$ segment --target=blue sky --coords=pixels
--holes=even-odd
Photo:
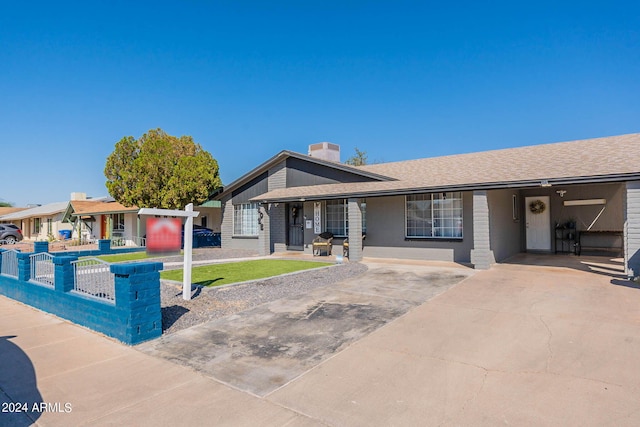
[[[328,140],[341,146],[343,161],[358,148],[367,152],[371,161],[390,161],[640,132],[640,4],[636,2],[473,2],[347,1],[252,2],[184,1],[0,2],[0,141],[3,148],[0,199],[20,205],[68,200],[70,191],[85,192],[92,196],[107,195],[103,167],[116,142],[128,134],[137,137],[157,126],[174,135],[190,135],[218,160],[224,184],[232,181],[283,149],[306,152],[308,144]]]

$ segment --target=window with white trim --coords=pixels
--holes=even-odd
[[[124,213],[117,213],[112,215],[113,221],[113,231],[124,232],[125,228],[125,220]]]
[[[348,222],[348,202],[344,199],[337,200],[330,200],[325,203],[325,229],[333,234],[337,237],[344,237],[348,236],[349,225]],[[362,228],[364,234],[366,231],[366,202],[361,202],[362,222]]]
[[[325,205],[326,231],[333,233],[336,236],[347,236],[347,226],[348,216],[347,205],[344,200],[328,200]]]
[[[462,192],[446,192],[442,193],[420,194],[406,196],[406,238],[442,238],[447,239],[463,237],[463,219],[462,196]]]
[[[258,213],[259,203],[244,203],[240,204],[234,205],[234,215],[233,232],[234,236],[258,236],[259,227],[258,220]]]

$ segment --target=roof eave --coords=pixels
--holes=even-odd
[[[250,201],[265,203],[330,200],[352,198],[381,197],[395,195],[406,195],[429,192],[458,191],[468,191],[485,190],[531,188],[564,185],[591,184],[621,182],[640,179],[640,172],[628,174],[618,174],[583,177],[569,177],[514,181],[504,182],[478,183],[432,186],[424,186],[401,189],[361,191],[339,193],[327,195],[311,195],[287,197],[267,198],[260,196],[254,197]]]
[[[137,213],[140,209],[136,207],[137,208],[127,208],[126,210],[122,210],[100,211],[86,211],[75,213],[75,212],[71,215],[73,216],[97,215],[105,215],[121,213],[127,214],[128,213]]]

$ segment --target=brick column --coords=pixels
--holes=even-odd
[[[476,269],[488,269],[495,261],[493,253],[490,248],[489,212],[487,196],[487,191],[484,190],[480,191],[474,191],[473,196],[473,248],[470,255],[472,263]]]
[[[118,309],[127,316],[124,341],[130,344],[134,344],[158,337],[162,334],[162,323],[160,293],[160,272],[163,268],[163,264],[158,262],[145,262],[147,263],[123,264],[112,264],[109,269],[115,276],[115,304]]]
[[[268,204],[260,204],[258,210],[259,222],[258,249],[259,255],[266,256],[271,254],[271,243],[270,222],[270,218]]]
[[[45,253],[49,251],[49,242],[45,241],[37,241],[35,242],[34,243],[34,253]]]
[[[349,229],[348,233],[349,243],[349,261],[361,261],[363,256],[362,243],[362,214],[359,199],[351,198],[348,201],[348,213]]]
[[[79,258],[75,256],[57,256],[53,258],[54,268],[54,286],[56,291],[63,292],[68,292],[74,289],[74,270],[71,263]]]
[[[624,222],[624,246],[625,268],[628,277],[636,277],[640,276],[640,181],[632,181],[626,183],[623,212]]]
[[[98,242],[98,250],[102,253],[107,253],[111,251],[111,240],[109,239],[99,239]]]
[[[30,270],[30,257],[31,253],[17,253],[18,269],[18,279],[25,282],[30,280],[31,271]]]

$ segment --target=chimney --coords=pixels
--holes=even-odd
[[[70,196],[70,200],[75,201],[77,201],[86,200],[87,196],[86,197],[86,193],[80,192],[72,192]]]
[[[340,149],[339,145],[328,142],[321,142],[319,143],[309,145],[308,155],[312,157],[320,159],[340,163]]]

